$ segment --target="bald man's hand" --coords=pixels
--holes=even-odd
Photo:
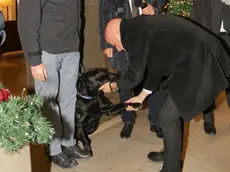
[[[107,48],[103,50],[104,54],[109,58],[113,57],[113,48]]]
[[[148,4],[147,7],[146,6],[143,10],[142,8],[142,14],[147,15],[155,15],[155,11],[152,5],[150,4]]]

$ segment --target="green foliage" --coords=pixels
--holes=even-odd
[[[27,97],[19,96],[14,96],[16,97],[11,96],[9,100],[5,102],[0,102],[0,147],[5,151],[10,153],[17,152],[22,148],[30,143],[35,144],[48,144],[51,139],[54,132],[53,128],[51,127],[51,123],[44,117],[42,116],[41,112],[41,108],[43,104],[43,101],[41,97],[37,95],[33,95],[31,96],[25,96]]]
[[[190,17],[192,8],[192,4],[193,0],[169,0],[169,2],[167,6],[167,12],[165,13],[169,13],[182,16],[186,17]]]

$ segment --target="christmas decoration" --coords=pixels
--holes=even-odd
[[[4,88],[0,89],[0,103],[3,101],[7,101],[9,99],[10,95],[11,95],[9,90]]]
[[[51,124],[46,118],[42,116],[41,112],[41,108],[43,104],[43,101],[41,97],[37,95],[23,96],[12,96],[8,90],[0,86],[0,101],[1,99],[0,106],[0,147],[5,151],[9,153],[19,152],[18,151],[25,146],[31,144],[29,143],[36,144],[48,144],[52,137],[54,130],[51,126]]]
[[[179,15],[185,17],[190,17],[191,13],[193,0],[169,0],[169,1],[166,7],[166,13],[174,14],[175,15]]]

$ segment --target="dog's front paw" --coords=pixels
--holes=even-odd
[[[91,146],[90,145],[86,145],[84,146],[84,150],[86,153],[87,151],[91,158],[93,156],[93,152]]]
[[[126,106],[130,106],[134,108],[135,109],[140,109],[144,106],[143,105],[142,103],[126,103]]]

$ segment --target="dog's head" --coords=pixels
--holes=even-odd
[[[80,76],[77,85],[77,89],[80,94],[93,96],[97,94],[98,92],[99,87],[103,85],[104,83],[108,82],[112,82],[116,81],[117,77],[117,74],[115,73],[111,73],[105,68],[91,68],[93,69],[89,69]]]

